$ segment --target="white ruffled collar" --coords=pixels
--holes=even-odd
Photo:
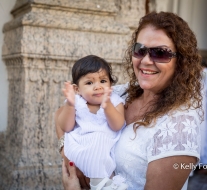
[[[76,96],[76,101],[75,99],[76,103],[76,108],[78,109],[82,108],[83,109],[87,109],[89,113],[90,112],[92,114],[96,115],[100,112],[104,110],[103,109],[100,105],[100,109],[96,112],[98,113],[95,114],[91,112],[90,111],[88,107],[87,102],[84,98],[81,97],[83,96],[77,95]]]

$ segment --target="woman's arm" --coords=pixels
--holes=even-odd
[[[61,107],[56,111],[55,116],[55,122],[56,134],[59,141],[63,141],[63,142],[60,143],[62,144],[61,147],[58,147],[59,150],[62,157],[64,157],[64,148],[63,143],[64,143],[63,139],[62,138],[64,137],[64,133],[65,133],[58,124],[58,118],[63,109],[63,107]],[[58,146],[61,146],[59,144],[58,142]]]
[[[192,166],[196,164],[197,160],[197,158],[196,157],[188,156],[172,156],[170,157],[163,158],[155,161],[150,162],[148,165],[146,177],[146,182],[144,190],[181,190],[190,173],[192,169]]]
[[[56,111],[55,116],[55,125],[57,137],[59,140],[64,134],[64,132],[58,124],[57,120],[58,122],[58,118],[63,109],[63,106],[61,107]]]

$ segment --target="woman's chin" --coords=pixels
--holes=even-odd
[[[152,89],[152,85],[148,84],[139,84],[142,89],[145,90],[151,90]]]

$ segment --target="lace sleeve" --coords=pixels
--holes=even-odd
[[[112,93],[111,96],[111,101],[115,107],[119,104],[122,103],[123,103],[124,106],[125,102],[125,99],[124,99],[115,93]]]
[[[198,158],[199,160],[200,156],[200,132],[199,125],[200,125],[198,113],[194,110],[193,112],[189,111],[185,113],[182,113],[171,116],[166,116],[165,120],[159,123],[155,128],[154,134],[152,136],[150,143],[148,147],[148,162],[150,162],[154,160],[166,157],[178,155],[183,155],[194,156]]]
[[[116,85],[111,88],[113,88],[113,92],[119,95],[119,96],[123,96],[121,97],[125,99],[126,95],[127,94],[124,94],[126,91],[128,87],[128,83],[125,84],[117,85]]]

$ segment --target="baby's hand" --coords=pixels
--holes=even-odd
[[[106,87],[105,89],[104,87],[104,92],[103,99],[101,105],[101,106],[104,110],[107,106],[107,103],[111,102],[110,101],[110,94],[111,96],[112,89],[108,87]]]
[[[63,91],[62,89],[64,95],[67,100],[67,101],[70,106],[74,106],[75,104],[75,94],[74,87],[69,80],[68,82],[65,82],[64,85]]]

